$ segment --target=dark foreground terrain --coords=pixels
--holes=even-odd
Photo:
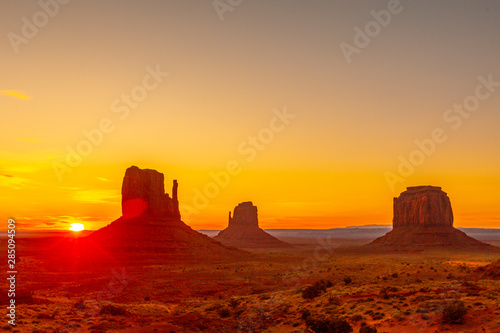
[[[16,297],[17,325],[13,328],[4,320],[0,327],[3,331],[22,332],[306,332],[324,332],[320,328],[335,318],[343,319],[357,332],[364,323],[375,328],[380,332],[500,332],[500,272],[499,253],[472,253],[448,250],[407,253],[370,253],[359,248],[364,241],[318,237],[313,239],[297,238],[283,240],[295,244],[293,248],[274,250],[253,250],[241,260],[232,258],[206,261],[204,257],[174,260],[154,254],[83,256],[73,253],[45,255],[36,250],[55,239],[22,240]],[[442,315],[451,304],[458,313],[457,318]],[[353,250],[340,247],[350,244],[359,246]],[[1,295],[2,305],[6,304],[6,297]],[[9,290],[3,280],[2,290]]]

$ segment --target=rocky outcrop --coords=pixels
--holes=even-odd
[[[170,258],[191,260],[195,258],[202,260],[214,257],[228,256],[232,257],[246,255],[246,252],[233,248],[228,247],[192,229],[181,221],[177,194],[178,186],[177,180],[173,180],[172,197],[164,192],[164,175],[155,170],[143,169],[133,166],[126,170],[122,188],[122,216],[107,226],[98,230],[85,238],[81,243],[85,245],[87,253],[91,249],[105,249],[107,253],[136,253],[153,252]]]
[[[441,190],[441,187],[427,186],[419,186],[417,187],[410,187],[397,198],[394,198],[394,212],[393,227],[396,228],[410,226],[453,226],[453,214],[450,200],[446,193]]]
[[[468,236],[463,232],[453,227],[453,214],[450,200],[446,193],[442,191],[440,187],[428,186],[418,186],[416,187],[410,187],[397,198],[394,198],[394,207],[393,230],[388,233],[384,236],[377,239],[368,245],[372,249],[375,247],[392,249],[393,250],[420,250],[442,248],[488,250],[497,250],[493,246],[486,244]]]
[[[259,227],[258,220],[257,207],[251,202],[244,202],[236,206],[234,210],[233,217],[231,217],[231,212],[229,212],[229,218],[228,227],[220,232],[214,239],[224,244],[231,246],[242,248],[274,248],[289,247],[290,245],[282,241],[281,241],[267,233]]]
[[[180,218],[178,201],[177,196],[177,189],[178,185],[176,180],[173,181],[172,199],[164,190],[164,175],[155,170],[147,169],[142,170],[135,166],[126,169],[122,187],[122,216],[126,218],[142,217],[147,218]]]
[[[252,202],[243,202],[234,208],[234,213],[232,218],[231,216],[231,212],[229,212],[229,226],[245,226],[258,227],[258,220],[257,207],[252,204]]]

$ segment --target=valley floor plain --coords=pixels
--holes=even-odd
[[[470,253],[451,250],[416,252],[371,253],[359,247],[370,240],[331,239],[327,237],[303,238],[284,239],[295,246],[291,249],[248,250],[252,254],[242,259],[224,259],[207,261],[203,258],[168,260],[153,254],[125,255],[113,258],[95,257],[90,261],[69,257],[60,262],[34,252],[29,239],[23,244],[24,251],[18,264],[17,325],[11,328],[6,321],[0,327],[7,331],[18,332],[239,332],[308,332],[305,318],[344,318],[357,333],[362,323],[376,327],[379,332],[500,332],[500,273],[496,270],[485,272],[480,268],[499,259],[500,253]],[[464,301],[467,311],[463,324],[442,323],[443,308],[455,300]],[[332,282],[314,298],[304,298],[304,289],[322,280]],[[500,239],[490,240],[490,244],[499,245]]]

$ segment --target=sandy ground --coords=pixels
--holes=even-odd
[[[500,259],[500,254],[476,253],[463,253],[452,251],[413,253],[390,253],[378,254],[338,249],[349,244],[346,240],[338,241],[330,240],[327,247],[321,240],[289,240],[296,245],[294,249],[253,251],[254,255],[250,260],[223,260],[207,262],[201,258],[180,262],[167,261],[158,256],[151,255],[132,258],[128,256],[117,257],[112,262],[96,260],[83,262],[77,258],[61,263],[27,252],[18,265],[18,291],[15,328],[7,324],[6,318],[0,326],[2,330],[16,332],[308,332],[305,322],[306,313],[313,318],[343,317],[358,332],[362,321],[373,326],[380,332],[500,332],[500,281],[481,277],[475,272],[479,267]],[[443,324],[442,309],[453,300],[462,300],[468,310],[463,324]],[[330,286],[313,299],[305,299],[302,294],[304,289],[321,279],[332,282]],[[358,246],[364,242],[356,241],[353,245]]]

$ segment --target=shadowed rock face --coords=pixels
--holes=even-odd
[[[239,204],[239,205],[235,207],[233,216],[231,219],[231,213],[229,213],[229,226],[233,225],[237,226],[238,225],[253,226],[258,228],[258,222],[257,207],[252,204],[252,202],[244,202]]]
[[[281,241],[267,233],[263,230],[259,228],[258,221],[257,207],[252,204],[252,202],[244,202],[235,207],[233,217],[231,217],[231,212],[229,212],[229,223],[227,228],[223,230],[216,236],[213,238],[227,245],[242,248],[272,248],[287,247],[290,245]]]
[[[493,246],[481,242],[468,236],[463,232],[458,230],[453,227],[453,214],[450,200],[446,193],[442,191],[440,187],[428,186],[420,186],[416,187],[410,187],[397,198],[394,198],[394,207],[393,230],[384,236],[377,239],[368,245],[372,247],[376,246],[388,248],[394,250],[422,250],[433,248],[472,249],[485,250],[497,250]]]
[[[417,187],[410,187],[397,198],[394,198],[394,212],[393,227],[396,228],[408,226],[453,226],[453,214],[450,200],[445,192],[442,191],[440,187],[428,186],[419,186]]]
[[[174,179],[173,192],[173,198],[170,198],[169,194],[165,193],[164,188],[164,175],[155,170],[147,169],[140,169],[136,166],[132,166],[126,170],[122,186],[122,216],[126,218],[142,217],[161,218],[171,218],[173,217],[180,218],[177,196],[177,181]]]

